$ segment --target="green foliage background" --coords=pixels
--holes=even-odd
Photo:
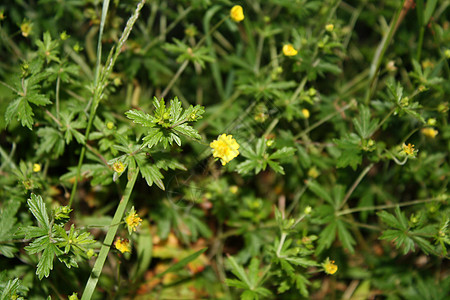
[[[449,267],[449,159],[450,31],[449,0],[392,1],[280,0],[231,2],[226,0],[162,1],[16,0],[0,4],[0,115],[0,202],[0,298],[62,299],[79,297],[97,299],[368,299],[445,299],[450,294]],[[224,166],[212,157],[210,143],[224,132],[238,141],[240,155]],[[135,233],[122,220],[133,205],[143,222]],[[132,253],[120,253],[112,244],[116,237],[129,239]],[[233,5],[242,5],[246,19],[237,23],[229,16]],[[286,57],[282,49],[289,43],[299,53]],[[335,274],[328,274],[331,261],[339,268]],[[123,173],[113,169],[115,162],[125,165]]]

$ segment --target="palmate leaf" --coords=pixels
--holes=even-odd
[[[357,132],[360,136],[361,138],[366,139],[370,137],[373,133],[377,127],[378,123],[378,120],[371,120],[370,110],[368,106],[361,105],[360,108],[360,116],[357,118],[353,120],[354,125]]]
[[[26,99],[22,97],[20,97],[15,100],[11,102],[6,111],[5,116],[7,124],[11,122],[12,118],[16,116],[19,121],[20,121],[22,126],[25,126],[32,130],[33,121],[33,117],[34,115],[31,107]]]
[[[14,90],[16,91],[18,97],[9,104],[6,110],[5,115],[6,123],[8,124],[15,118],[20,121],[22,126],[25,126],[32,130],[33,120],[34,112],[33,114],[32,108],[29,103],[32,103],[36,105],[42,106],[53,103],[45,95],[39,94],[38,90],[41,87],[37,84],[48,76],[47,72],[42,72],[37,74],[34,74],[27,78],[20,81],[20,84],[15,84],[18,86],[18,90]]]
[[[337,162],[337,168],[343,168],[349,166],[351,166],[354,171],[357,167],[362,161],[362,157],[361,150],[359,146],[359,138],[355,134],[351,134],[350,136],[339,139],[332,140],[337,144],[338,148],[341,152]]]
[[[151,148],[161,143],[165,149],[166,148],[175,142],[178,146],[181,146],[181,140],[180,135],[199,140],[201,137],[198,133],[189,123],[197,120],[201,118],[204,112],[204,108],[198,105],[194,107],[192,105],[186,110],[184,112],[180,101],[176,98],[170,101],[169,107],[167,108],[163,99],[159,100],[155,97],[153,102],[154,108],[155,106],[154,116],[138,110],[131,110],[125,113],[133,122],[149,128],[143,139],[144,142],[141,148],[147,147]]]

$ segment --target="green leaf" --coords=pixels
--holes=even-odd
[[[267,162],[272,169],[277,173],[284,175],[285,173],[283,167],[278,163],[274,161],[268,160]]]
[[[360,115],[358,118],[354,119],[353,120],[354,125],[356,130],[360,136],[360,137],[364,139],[368,139],[373,133],[377,127],[379,121],[375,120],[370,120],[371,116],[369,107],[362,105],[360,107]]]
[[[155,123],[155,118],[150,115],[145,113],[145,112],[134,109],[135,110],[130,110],[126,112],[125,111],[125,115],[135,123],[140,124],[146,127],[154,127]]]
[[[437,2],[437,0],[428,0],[426,3],[426,7],[425,7],[423,25],[429,24],[428,23],[435,9]]]
[[[7,257],[11,258],[14,257],[14,252],[17,252],[17,249],[12,244],[6,243],[1,242],[6,242],[14,239],[14,232],[16,228],[16,223],[17,219],[16,216],[17,212],[20,207],[20,202],[12,200],[4,202],[0,210],[0,253]]]
[[[18,289],[20,285],[20,280],[17,278],[8,281],[4,287],[1,295],[0,296],[0,300],[6,300],[15,299],[14,296],[15,298]]]
[[[139,167],[143,178],[144,178],[149,186],[152,186],[154,182],[160,189],[165,190],[164,184],[162,180],[164,178],[163,176],[157,167],[152,165],[140,165],[138,160],[138,163]]]
[[[320,198],[323,199],[333,206],[335,205],[335,204],[330,195],[317,181],[309,181],[308,184],[308,188],[315,194]]]
[[[329,248],[334,241],[336,237],[337,222],[333,221],[332,223],[328,224],[325,228],[320,234],[318,241],[318,246],[316,250],[317,253],[321,253],[324,250]]]
[[[201,136],[197,133],[199,132],[189,125],[185,123],[172,128],[174,130],[188,137],[195,139],[201,139]]]
[[[190,262],[194,260],[206,251],[209,248],[204,248],[182,259],[178,262],[168,268],[163,272],[154,276],[157,278],[159,278],[165,275],[166,274],[173,272],[175,272],[182,269]]]
[[[382,211],[377,214],[381,219],[381,220],[389,226],[392,227],[403,230],[407,229],[406,228],[402,226],[402,225],[395,217],[395,216],[385,211]]]
[[[50,270],[54,269],[53,268],[53,262],[55,254],[62,252],[53,244],[49,243],[43,252],[41,257],[37,266],[36,274],[41,281],[44,276],[48,277],[50,273]]]
[[[29,239],[39,237],[48,234],[48,232],[45,228],[33,226],[28,226],[24,227],[21,227],[16,233],[17,236],[23,236],[27,239]]]
[[[348,249],[351,253],[354,253],[354,249],[353,245],[357,244],[356,243],[356,242],[352,236],[347,228],[345,223],[343,221],[339,220],[335,223],[337,223],[337,230],[339,238],[339,239],[344,247],[344,248]]]
[[[33,121],[33,117],[34,115],[31,107],[26,99],[22,97],[20,97],[9,104],[6,111],[5,116],[7,124],[9,124],[13,117],[17,115],[17,118],[21,123],[22,126],[25,126],[32,130]]]
[[[354,171],[357,167],[362,162],[362,158],[361,151],[359,147],[359,139],[353,136],[349,136],[351,137],[340,139],[341,140],[335,139],[333,141],[337,144],[338,148],[341,152],[340,156],[338,158],[337,164],[337,168],[343,168],[349,166],[351,166]]]
[[[35,195],[33,192],[30,199],[29,198],[27,202],[30,210],[38,222],[40,226],[48,231],[50,230],[50,226],[48,214],[47,215],[46,207],[43,201],[41,196]]]
[[[292,147],[283,147],[283,148],[278,150],[269,156],[269,159],[277,159],[292,158],[292,157],[295,153],[296,149]]]
[[[228,256],[228,261],[231,268],[232,273],[237,277],[243,282],[246,284],[246,288],[250,288],[251,286],[250,280],[249,279],[242,266],[239,265],[232,256]]]
[[[41,137],[41,141],[36,154],[41,155],[44,153],[49,153],[53,155],[53,157],[58,157],[64,153],[65,145],[62,134],[57,130],[51,127],[40,128],[37,132],[37,136]]]

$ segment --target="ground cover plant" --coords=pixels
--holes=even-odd
[[[449,0],[316,1],[312,0],[186,1],[105,0],[31,1],[14,0],[0,3],[0,115],[0,250],[0,299],[435,299],[446,299],[450,293],[449,246],[449,163],[450,28]]]

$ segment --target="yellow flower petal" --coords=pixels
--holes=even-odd
[[[221,134],[218,139],[210,143],[210,147],[211,147],[213,152],[213,156],[221,159],[222,165],[224,165],[239,155],[239,145],[234,138],[233,140],[232,135]]]
[[[293,56],[297,55],[298,51],[291,45],[293,44],[287,44],[283,46],[282,50],[284,55],[287,56]]]
[[[230,15],[231,19],[235,21],[235,22],[239,22],[245,19],[242,6],[238,5],[236,5],[232,7],[230,11]]]
[[[114,243],[115,247],[122,253],[126,252],[130,252],[131,254],[131,247],[128,240],[119,238],[118,237]]]

